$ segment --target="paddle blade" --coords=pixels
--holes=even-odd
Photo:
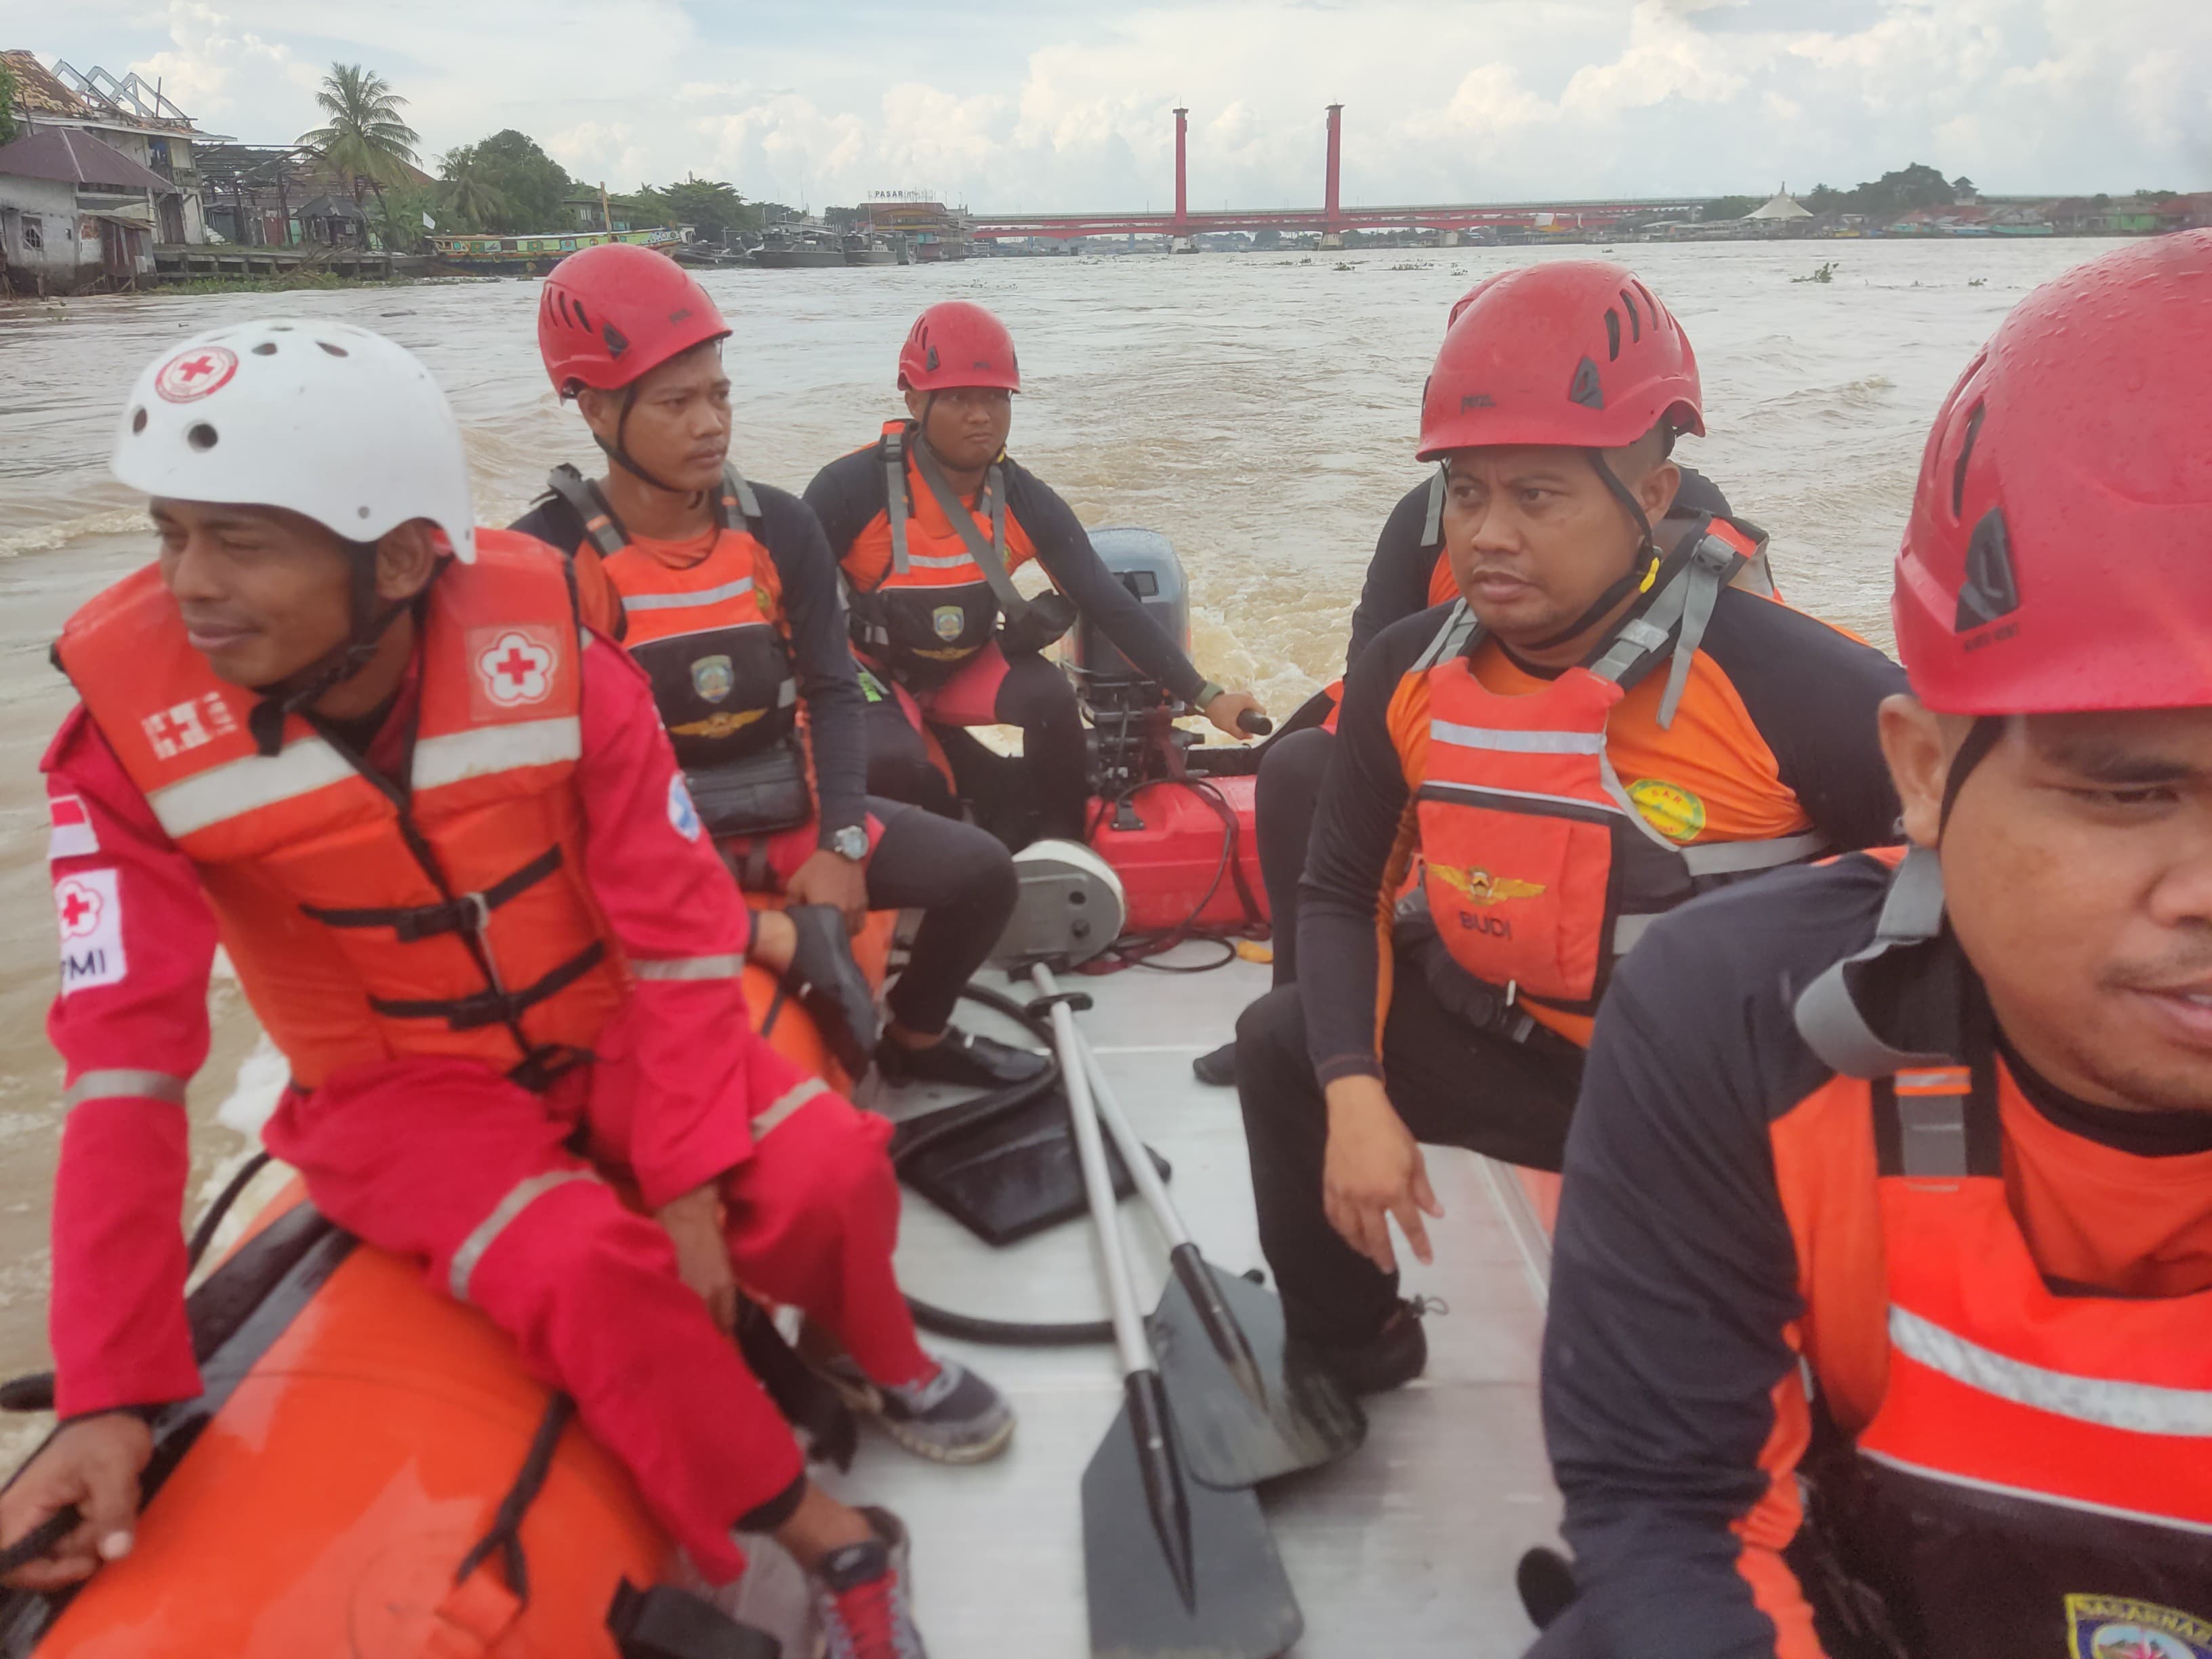
[[[1311,1363],[1286,1339],[1281,1303],[1270,1291],[1205,1262],[1193,1252],[1177,1252],[1176,1270],[1148,1325],[1187,1468],[1199,1483],[1221,1489],[1239,1489],[1333,1462],[1361,1445],[1367,1428],[1359,1404],[1334,1376]],[[1205,1301],[1193,1295],[1185,1261],[1203,1273],[1213,1295]],[[1238,1340],[1224,1341],[1218,1308],[1232,1321]]]
[[[1223,1492],[1180,1478],[1171,1431],[1148,1453],[1127,1399],[1081,1480],[1087,1596],[1093,1659],[1274,1659],[1297,1641],[1304,1622],[1257,1499],[1249,1492]],[[1141,1371],[1129,1378],[1131,1401],[1158,1379]]]

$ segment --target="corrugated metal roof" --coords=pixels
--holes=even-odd
[[[151,189],[158,194],[177,194],[176,185],[92,135],[75,129],[45,127],[0,148],[0,176],[15,176],[79,185],[102,185],[131,190]]]

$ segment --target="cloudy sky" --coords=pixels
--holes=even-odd
[[[256,142],[283,141],[313,124],[313,83],[332,59],[369,64],[408,97],[425,158],[507,125],[529,131],[577,176],[619,187],[693,173],[732,180],[745,194],[823,206],[879,189],[933,188],[983,211],[1172,206],[1172,106],[1191,108],[1193,207],[1319,204],[1324,104],[1346,104],[1345,200],[1379,204],[1767,191],[1855,182],[1918,159],[1999,193],[2212,188],[2212,3],[2206,0],[1350,0],[1100,6],[1092,0],[0,0],[0,45],[154,78],[204,127]]]

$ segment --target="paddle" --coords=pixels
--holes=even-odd
[[[1127,1165],[1169,1247],[1173,1274],[1148,1322],[1169,1404],[1194,1476],[1209,1486],[1236,1489],[1326,1464],[1358,1448],[1367,1425],[1359,1405],[1341,1382],[1287,1342],[1282,1304],[1271,1291],[1206,1261],[1149,1159]],[[1141,1144],[1087,1042],[1076,1032],[1096,1111],[1127,1163],[1130,1149]]]
[[[1273,1659],[1292,1645],[1304,1622],[1255,1496],[1185,1480],[1158,1370],[1135,1306],[1088,1073],[1071,1014],[1048,969],[1037,964],[1030,977],[1049,1010],[1087,1195],[1097,1238],[1124,1377],[1124,1402],[1081,1480],[1091,1651],[1097,1659]]]

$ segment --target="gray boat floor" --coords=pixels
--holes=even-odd
[[[1334,1467],[1277,1484],[1262,1499],[1306,1620],[1297,1658],[1508,1659],[1534,1638],[1513,1589],[1513,1568],[1524,1548],[1555,1536],[1559,1504],[1542,1449],[1535,1388],[1547,1259],[1542,1238],[1510,1174],[1459,1149],[1430,1149],[1429,1173],[1447,1216],[1431,1228],[1437,1264],[1408,1271],[1406,1292],[1440,1297],[1449,1314],[1431,1317],[1428,1374],[1407,1389],[1369,1402],[1370,1435],[1362,1449]],[[1087,1651],[1079,1480],[1121,1399],[1113,1350],[982,1347],[925,1339],[988,1375],[1013,1400],[1020,1425],[1004,1458],[971,1469],[924,1465],[872,1433],[840,1492],[898,1511],[913,1530],[919,1619],[933,1651],[963,1659],[1072,1659]],[[1267,988],[1266,969],[1241,961],[1213,972],[1183,976],[1139,969],[1070,981],[1097,999],[1078,1018],[1144,1139],[1170,1162],[1179,1209],[1210,1259],[1235,1271],[1261,1265],[1235,1091],[1198,1085],[1189,1061],[1229,1036],[1237,1011]],[[995,1252],[909,1192],[898,1263],[908,1291],[939,1305],[1006,1320],[1069,1321],[1103,1316],[1091,1229],[1080,1220]],[[1141,1205],[1133,1199],[1121,1212],[1146,1309],[1159,1290],[1165,1255]],[[884,1106],[896,1115],[943,1103],[912,1092]],[[992,1030],[993,1017],[965,1005],[961,1019]],[[1168,960],[1205,960],[1198,946]]]

